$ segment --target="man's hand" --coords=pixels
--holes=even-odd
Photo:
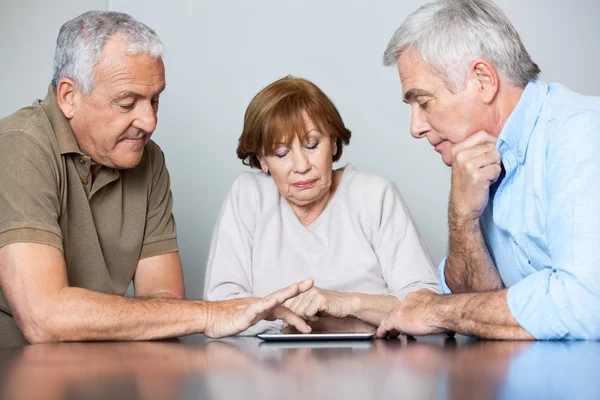
[[[209,337],[218,338],[238,334],[263,319],[270,320],[282,319],[286,323],[293,326],[302,333],[310,333],[311,329],[301,317],[282,305],[285,301],[311,289],[314,283],[312,279],[306,279],[271,294],[263,298],[248,298],[206,303],[207,320],[204,334]]]
[[[322,289],[314,286],[313,288],[285,302],[283,305],[299,316],[310,321],[315,321],[319,319],[319,315],[326,315],[338,318],[344,318],[350,315],[352,311],[352,301],[353,297],[349,294]]]
[[[410,293],[382,322],[377,331],[377,338],[387,337],[389,333],[399,332],[413,336],[435,334],[447,332],[437,325],[437,317],[440,313],[438,301],[442,296],[434,293],[427,289],[423,289],[416,292]]]
[[[481,130],[455,146],[452,151],[452,178],[449,210],[450,218],[460,221],[475,221],[479,219],[488,202],[490,186],[497,180],[501,172],[501,155],[496,149],[497,137]]]
[[[490,186],[497,180],[501,172],[501,155],[496,149],[497,138],[481,130],[453,148],[452,175],[451,191],[448,214],[449,240],[449,251],[445,266],[445,280],[448,287],[453,293],[497,290],[503,288],[503,282],[489,254],[481,231],[479,219],[488,203]]]

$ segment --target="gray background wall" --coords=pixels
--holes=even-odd
[[[54,42],[61,23],[88,9],[108,9],[127,12],[156,30],[166,45],[167,90],[161,99],[158,126],[154,138],[165,151],[172,181],[181,252],[185,272],[187,295],[198,299],[202,293],[204,270],[213,227],[221,204],[236,175],[245,168],[234,155],[246,105],[260,89],[276,79],[289,74],[305,77],[319,85],[335,102],[354,136],[339,164],[353,163],[359,169],[384,175],[396,183],[410,208],[436,263],[443,257],[447,243],[446,207],[449,188],[449,171],[426,141],[415,141],[409,134],[409,108],[401,102],[401,89],[396,69],[381,67],[381,56],[389,38],[406,16],[426,1],[360,0],[259,0],[250,2],[241,0],[205,1],[181,0],[68,0],[57,9],[40,0],[14,1],[0,0],[0,43],[3,59],[0,77],[0,116],[4,116],[44,95],[51,77]],[[560,82],[585,94],[600,95],[600,80],[597,73],[600,60],[597,44],[600,33],[600,3],[596,0],[496,0],[519,31],[529,52],[542,69],[544,80]]]

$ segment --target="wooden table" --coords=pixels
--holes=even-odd
[[[178,340],[157,342],[76,343],[28,346],[23,348],[0,349],[0,399],[303,399],[522,399],[600,399],[600,342],[512,342],[478,341],[463,337],[452,339],[442,336],[349,342],[266,343],[254,338],[233,338],[211,342],[200,334]]]

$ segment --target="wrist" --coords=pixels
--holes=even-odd
[[[349,316],[356,317],[359,313],[362,308],[362,297],[359,295],[361,294],[353,293],[346,294],[344,316],[347,317]]]
[[[474,215],[460,215],[451,213],[448,218],[449,226],[450,233],[459,232],[465,234],[470,234],[480,232],[481,230],[479,217]]]
[[[214,305],[212,302],[204,301],[194,301],[194,305],[197,306],[197,318],[194,318],[194,323],[198,325],[193,327],[194,331],[201,333],[206,331],[210,323],[211,313],[214,312]]]

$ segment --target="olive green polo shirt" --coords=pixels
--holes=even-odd
[[[100,167],[92,183],[91,159],[82,153],[67,120],[58,106],[55,93],[50,87],[46,98],[18,111],[0,121],[0,247],[17,242],[33,242],[54,246],[62,251],[66,262],[69,285],[109,294],[123,295],[131,282],[140,259],[177,251],[176,229],[172,211],[172,199],[169,176],[162,151],[152,140],[146,145],[141,161],[135,168],[124,170]],[[0,289],[0,346],[22,344],[24,340],[12,317],[11,309]]]

